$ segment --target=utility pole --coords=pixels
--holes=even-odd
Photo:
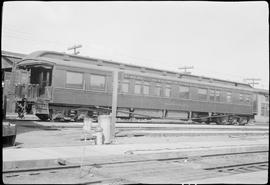
[[[191,66],[185,66],[177,69],[182,70],[184,69],[184,72],[182,73],[187,74],[191,74],[191,72],[187,72],[187,69],[193,69],[195,67]]]
[[[66,50],[74,50],[74,55],[76,55],[80,53],[80,52],[75,50],[78,48],[81,48],[83,46],[81,45],[75,45],[71,47]]]
[[[111,128],[112,129],[111,132],[111,137],[112,141],[115,140],[115,128],[117,112],[117,107],[118,91],[118,79],[119,73],[118,75],[119,71],[118,70],[114,70],[113,73],[113,84],[112,101],[112,107]]]
[[[253,88],[255,84],[259,84],[260,83],[254,81],[259,81],[262,79],[254,78],[246,78],[248,79],[244,79],[244,81],[252,81],[250,82],[246,82],[249,84],[253,86]]]

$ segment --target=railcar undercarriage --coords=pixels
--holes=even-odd
[[[249,123],[252,119],[252,115],[245,115],[217,113],[201,112],[193,112],[191,113],[187,111],[179,111],[173,110],[174,113],[178,112],[178,117],[174,115],[174,117],[168,117],[170,111],[172,112],[172,110],[154,110],[133,108],[117,108],[117,119],[124,121],[134,121],[134,122],[138,121],[156,119],[165,120],[169,120],[190,121],[188,122],[207,124],[214,123],[218,125],[244,125]],[[103,115],[105,114],[109,115],[111,112],[111,107],[101,106],[87,106],[89,107],[58,105],[48,105],[49,114],[43,114],[38,116],[41,120],[64,121],[82,121],[86,115],[87,115],[96,121],[99,115]]]

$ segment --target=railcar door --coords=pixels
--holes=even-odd
[[[45,66],[38,65],[34,66],[31,66],[31,70],[30,81],[31,84],[37,84],[39,87],[39,97],[42,98],[47,99],[51,99],[51,92],[52,74],[52,67],[48,66]]]

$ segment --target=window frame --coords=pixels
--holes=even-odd
[[[130,85],[130,80],[128,79],[124,79],[120,81],[120,93],[125,93],[123,94],[129,93]],[[125,85],[127,85],[127,91],[123,91],[124,84]]]
[[[230,91],[226,91],[226,103],[232,103],[232,92]],[[229,96],[230,94],[229,98],[230,97],[228,100],[228,94]],[[229,100],[231,101],[228,101]]]
[[[207,88],[203,88],[199,87],[197,92],[198,96],[198,99],[202,101],[207,101],[208,99],[208,89]],[[207,92],[204,94],[200,93],[200,90],[204,90]],[[205,96],[205,98],[202,98],[202,96]]]
[[[143,82],[139,80],[135,80],[134,85],[134,94],[137,95],[141,95],[142,93],[142,84]],[[136,91],[136,87],[139,87],[139,91],[137,93]]]
[[[162,84],[160,83],[155,83],[153,93],[153,95],[157,97],[161,97],[162,95]],[[159,90],[159,91],[156,90],[160,89]],[[158,92],[160,93],[157,93]]]
[[[269,95],[264,95],[266,103],[267,102],[269,102]]]
[[[190,99],[190,87],[185,85],[179,85],[178,88],[178,97],[181,99]],[[188,91],[182,91],[181,93],[181,89],[184,88],[188,89],[186,90]],[[184,94],[184,96],[180,96],[183,94]],[[187,93],[187,98],[186,96]]]
[[[247,94],[243,96],[244,98],[243,99],[243,103],[250,104],[251,104],[252,99],[251,96],[252,95]]]
[[[89,80],[89,89],[91,90],[106,91],[106,86],[107,80],[106,75],[102,74],[90,73]],[[97,86],[93,86],[91,82],[92,82],[92,76],[99,76],[104,78],[104,87],[102,87],[102,88]]]
[[[151,86],[150,82],[144,81],[142,84],[142,94],[146,96],[149,96],[150,94],[150,84]],[[145,93],[146,86],[148,89],[148,93]]]
[[[216,101],[216,90],[214,89],[209,89],[209,101]],[[213,100],[210,98],[213,97]],[[211,93],[212,91],[213,93],[214,94]],[[212,95],[214,96],[211,96]]]
[[[164,97],[169,98],[172,96],[172,89],[171,85],[166,84],[164,88]],[[169,96],[167,96],[167,90],[169,90]]]
[[[65,87],[68,88],[74,89],[78,89],[82,90],[84,89],[84,85],[85,81],[84,78],[84,74],[83,72],[71,71],[67,70],[69,71],[66,71]],[[72,74],[70,73],[76,74],[80,74],[81,76],[81,83],[70,83],[66,82],[68,81],[68,74]],[[72,77],[71,79],[73,79]]]
[[[261,103],[261,115],[259,116],[265,116],[266,109],[265,104],[266,103]]]
[[[242,103],[246,103],[246,98],[244,94],[240,93],[239,94],[239,102]]]
[[[221,90],[215,90],[215,101],[217,102],[221,102]],[[218,99],[216,98],[219,97]],[[218,95],[218,96],[217,97],[217,95]]]

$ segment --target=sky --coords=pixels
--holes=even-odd
[[[132,1],[126,2],[122,1],[82,2],[37,2],[31,1],[17,2],[4,2],[2,17],[2,50],[27,54],[39,50],[46,50],[71,53],[74,52],[66,49],[72,46],[81,44],[82,48],[78,49],[80,55],[110,60],[118,62],[179,72],[184,72],[178,68],[189,66],[194,68],[189,70],[191,74],[240,82],[248,78],[254,78],[261,79],[257,88],[269,89],[269,27],[268,18],[269,14],[267,2],[262,1],[232,2],[216,2],[196,1],[192,2],[184,1],[144,1],[138,2]]]

